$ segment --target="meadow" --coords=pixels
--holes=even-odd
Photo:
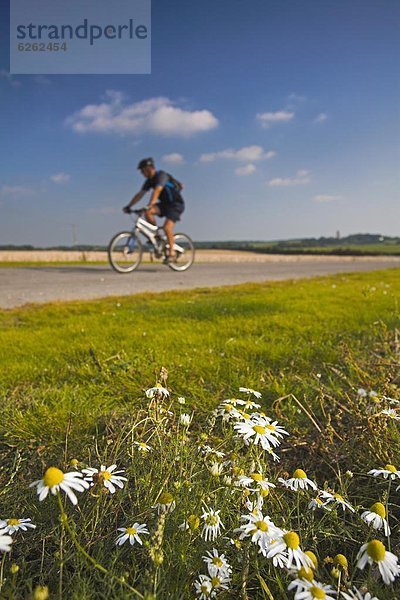
[[[0,312],[0,395],[2,410],[0,429],[0,598],[70,598],[75,600],[139,598],[150,600],[198,598],[287,599],[374,598],[394,600],[400,596],[397,561],[391,555],[400,556],[398,484],[400,460],[399,325],[400,269],[279,283],[143,295],[87,302],[57,303]]]

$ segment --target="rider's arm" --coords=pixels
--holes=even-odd
[[[146,193],[146,191],[142,190],[140,190],[132,199],[129,203],[128,206],[132,206],[140,201]]]
[[[156,204],[161,192],[162,191],[164,186],[160,185],[160,186],[155,187],[152,194],[150,199],[149,206],[150,207],[154,206]]]
[[[142,190],[140,190],[131,200],[124,208],[124,210],[129,210],[129,208],[139,202],[146,193],[146,191]]]

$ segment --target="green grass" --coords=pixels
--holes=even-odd
[[[86,302],[57,303],[0,312],[0,398],[3,413],[0,425],[0,519],[11,515],[32,518],[39,528],[13,549],[12,559],[22,570],[12,579],[5,561],[5,597],[23,597],[39,583],[49,585],[55,598],[60,587],[69,598],[135,598],[135,593],[114,577],[124,576],[130,587],[138,587],[147,598],[192,598],[193,582],[202,567],[201,555],[211,547],[198,537],[182,536],[177,528],[187,514],[201,514],[205,504],[221,507],[229,537],[238,524],[230,493],[209,474],[206,462],[199,461],[196,449],[200,441],[221,447],[230,457],[232,469],[248,468],[251,460],[260,462],[273,478],[297,467],[305,468],[310,476],[351,496],[354,503],[368,505],[374,500],[385,498],[385,487],[373,489],[364,474],[371,468],[399,460],[400,440],[396,423],[376,415],[377,408],[356,397],[359,386],[397,399],[399,345],[395,334],[399,324],[400,269],[291,282],[154,294]],[[114,460],[126,469],[131,483],[118,495],[88,497],[74,510],[67,504],[69,532],[59,525],[57,504],[52,498],[39,505],[27,484],[41,477],[44,469],[52,463],[65,470],[73,457],[83,464],[111,464]],[[209,412],[225,398],[235,395],[242,384],[263,392],[262,409],[279,420],[292,434],[282,449],[282,464],[267,466],[257,454],[245,453],[228,429],[209,420]],[[343,551],[353,558],[368,534],[366,526],[361,536],[358,524],[337,514],[333,521],[320,526],[318,519],[300,523],[300,511],[282,491],[273,496],[268,514],[285,519],[321,557]],[[158,565],[156,536],[153,532],[149,546],[134,553],[112,547],[117,527],[135,517],[150,523],[151,532],[157,531],[165,560]],[[287,577],[270,571],[256,552],[248,578],[249,598],[264,598],[256,572],[262,575],[276,598],[286,598]],[[157,382],[161,366],[168,370],[168,387],[173,393],[171,420],[149,413],[143,391]],[[151,511],[160,491],[167,488],[180,499],[175,510],[164,525]],[[70,539],[71,535],[110,572],[107,576],[91,566]],[[157,450],[144,459],[136,455],[131,441],[149,439]],[[393,531],[393,551],[399,553],[398,517],[400,509],[394,500],[390,508]],[[186,434],[176,421],[181,411],[195,412],[191,433]],[[243,582],[243,568],[237,562],[233,586],[238,590]],[[399,597],[370,581],[380,599]],[[360,479],[346,480],[344,473],[350,468]],[[175,398],[185,396],[187,405],[182,408]],[[60,555],[64,565],[60,575]]]

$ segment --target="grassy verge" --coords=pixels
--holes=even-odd
[[[368,478],[367,471],[399,460],[398,422],[381,411],[392,406],[384,397],[398,398],[399,347],[396,333],[399,323],[400,270],[392,270],[292,282],[141,296],[81,303],[55,304],[0,312],[0,397],[2,408],[0,436],[0,518],[29,517],[39,526],[35,532],[17,533],[10,559],[5,553],[0,579],[4,597],[25,597],[38,585],[49,585],[53,597],[86,598],[192,598],[197,575],[206,571],[201,557],[213,547],[225,552],[233,568],[232,592],[215,589],[222,599],[240,595],[244,598],[289,598],[286,587],[291,578],[261,554],[249,538],[239,539],[240,514],[248,513],[246,502],[259,496],[236,485],[239,474],[261,472],[275,483],[300,467],[325,490],[336,490],[358,508],[380,500],[390,512],[392,551],[399,553],[398,508],[394,490],[388,500],[388,481]],[[337,587],[353,579],[358,584],[366,583],[381,598],[398,598],[398,592],[354,567],[359,546],[373,535],[357,515],[338,506],[331,512],[307,510],[313,492],[297,494],[279,486],[270,492],[263,509],[279,527],[299,532],[302,547],[310,549],[321,559],[317,578]],[[223,399],[238,395],[238,386],[248,386],[262,392],[262,409],[291,433],[277,451],[282,461],[275,462],[258,447],[235,437],[226,409],[217,418],[210,413]],[[116,494],[107,494],[99,478],[91,492],[80,495],[78,509],[51,496],[39,504],[28,485],[51,465],[71,471],[70,460],[77,459],[77,467],[119,464],[129,480]],[[219,510],[226,529],[213,543],[205,541],[194,517],[187,532],[177,528],[188,516],[200,517],[211,508]],[[143,547],[115,549],[116,529],[134,522],[146,522],[150,532]],[[331,577],[331,564],[323,560],[340,552],[347,555],[351,567],[349,577],[339,569],[339,580]],[[161,380],[171,391],[170,399],[148,401],[143,391]],[[152,509],[165,491],[174,496],[176,507],[172,513]],[[200,444],[219,449],[224,458],[197,452]],[[180,421],[181,413],[195,414],[189,428]],[[360,397],[356,389],[376,390],[377,396]],[[149,453],[140,452],[135,442],[147,442],[152,449]],[[20,573],[10,573],[11,562],[20,566]],[[381,531],[372,536],[389,545]]]

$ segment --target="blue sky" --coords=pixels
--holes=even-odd
[[[121,209],[143,183],[135,165],[141,157],[153,155],[159,165],[183,181],[187,209],[180,227],[197,240],[230,239],[276,239],[366,232],[399,235],[400,81],[398,66],[400,55],[400,4],[394,0],[274,0],[203,0],[199,2],[152,0],[152,75],[83,75],[9,76],[8,14],[3,5],[0,24],[0,243],[46,245],[71,244],[73,223],[80,243],[106,243],[113,233],[129,224]]]

